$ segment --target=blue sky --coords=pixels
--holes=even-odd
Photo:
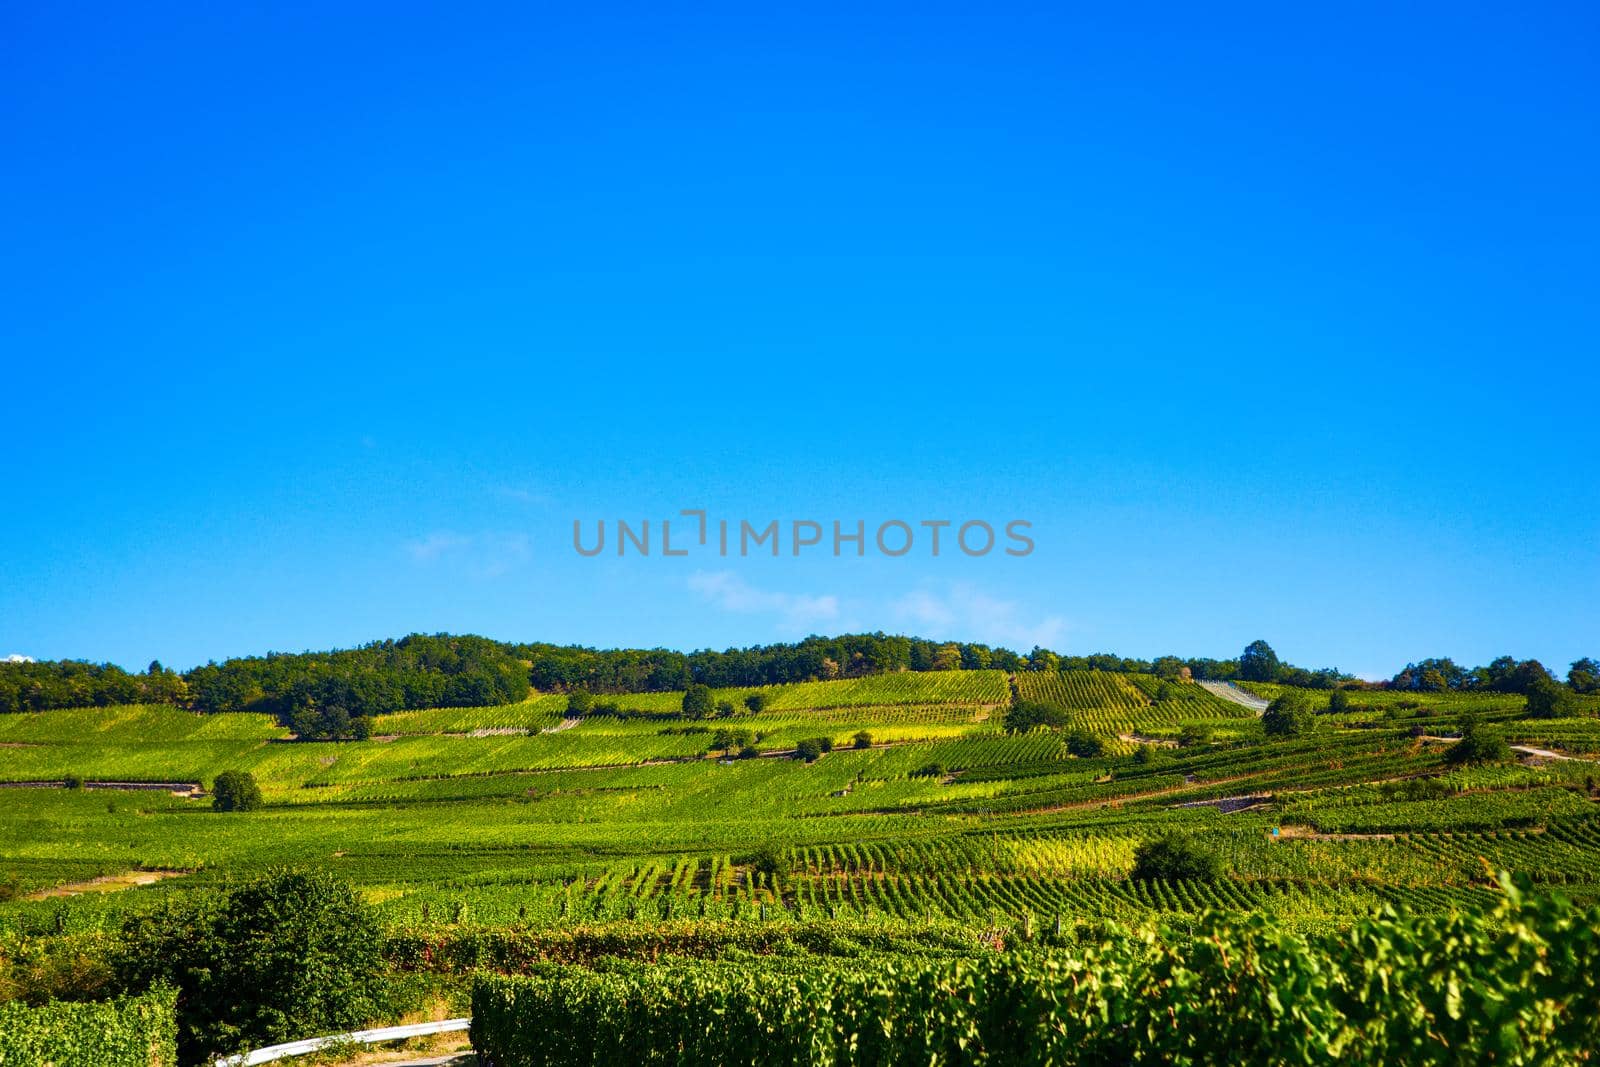
[[[1263,635],[1290,661],[1380,676],[1428,654],[1481,663],[1504,651],[1558,665],[1600,651],[1600,499],[1596,486],[1600,267],[1600,91],[1593,6],[1116,7],[844,5],[785,15],[750,9],[364,5],[178,7],[15,4],[0,13],[0,219],[0,463],[0,653],[187,665],[248,652],[343,646],[411,631],[470,631],[510,639],[695,648],[873,628],[1070,651],[1228,656]],[[572,520],[668,518],[687,507],[739,519],[1028,519],[1038,548],[1028,557],[580,558],[571,548]]]

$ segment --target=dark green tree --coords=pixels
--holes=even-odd
[[[808,738],[798,742],[794,752],[794,758],[803,760],[808,763],[815,762],[823,753],[820,740],[815,738]]]
[[[1571,663],[1568,675],[1568,683],[1574,693],[1589,694],[1600,692],[1600,663],[1592,658],[1583,658]]]
[[[571,718],[581,717],[589,712],[593,706],[594,696],[586,689],[578,688],[568,692],[566,715]]]
[[[1069,732],[1066,737],[1065,744],[1068,753],[1074,756],[1082,758],[1095,758],[1101,756],[1104,751],[1104,745],[1101,739],[1088,731],[1080,729],[1076,729]]]
[[[715,705],[711,688],[703,684],[695,684],[688,687],[682,700],[682,711],[685,717],[696,720],[706,718],[713,712]]]
[[[224,771],[215,776],[212,792],[212,810],[223,812],[247,812],[260,808],[263,803],[262,793],[252,773],[243,771]]]
[[[1133,868],[1130,877],[1136,880],[1178,880],[1215,881],[1221,874],[1221,863],[1217,856],[1191,836],[1171,834],[1143,843],[1135,851]]]
[[[857,749],[870,749],[873,743],[872,735],[867,731],[863,730],[856,733],[853,738],[853,747]]]
[[[1350,702],[1348,692],[1344,690],[1335,690],[1329,695],[1328,708],[1329,713],[1341,713],[1348,710]]]
[[[1572,692],[1566,687],[1547,677],[1533,679],[1527,689],[1525,715],[1529,718],[1547,719],[1571,716],[1577,712],[1577,702]]]
[[[1065,726],[1069,721],[1069,715],[1065,710],[1036,701],[1022,700],[1013,705],[1006,713],[1004,723],[1005,730],[1010,733],[1024,733],[1038,727],[1054,728]]]
[[[1277,654],[1265,640],[1256,640],[1246,647],[1239,660],[1238,676],[1241,680],[1263,682],[1271,682],[1277,678],[1282,666]]]
[[[746,695],[743,701],[745,707],[753,714],[759,713],[765,709],[768,703],[768,697],[765,693],[759,692],[753,692]]]
[[[1461,738],[1446,751],[1445,760],[1453,764],[1475,764],[1503,762],[1512,759],[1512,751],[1503,737],[1495,730],[1480,723],[1475,716],[1469,714],[1461,718]]]
[[[1315,718],[1310,706],[1309,698],[1302,692],[1291,690],[1281,694],[1271,702],[1261,717],[1262,726],[1266,734],[1273,737],[1297,737],[1309,733],[1315,728]]]

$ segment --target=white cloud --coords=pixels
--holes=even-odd
[[[708,602],[724,611],[742,614],[769,614],[778,616],[780,630],[804,633],[817,623],[837,620],[840,612],[839,599],[833,595],[794,594],[760,589],[751,585],[732,571],[703,572],[693,573],[688,580],[688,587]]]
[[[420,565],[447,563],[458,566],[479,577],[494,577],[505,573],[525,563],[531,556],[531,544],[528,535],[517,533],[496,533],[460,534],[448,531],[437,531],[419,540],[407,542],[403,548],[412,561]]]
[[[1069,628],[1065,619],[1058,615],[1033,616],[1025,613],[1019,602],[994,598],[966,584],[952,584],[941,591],[926,589],[913,591],[891,604],[891,610],[900,621],[922,636],[980,641],[1025,652],[1036,645],[1057,649]]]
[[[36,662],[34,658],[29,656],[14,653],[7,656],[4,661],[10,663],[31,663]]]

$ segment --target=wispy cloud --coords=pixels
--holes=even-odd
[[[732,571],[702,572],[693,573],[688,579],[688,586],[710,604],[724,611],[742,614],[764,614],[776,616],[779,630],[802,634],[818,623],[838,620],[840,612],[839,598],[834,595],[795,594],[761,589],[750,584]]]
[[[531,558],[531,542],[526,534],[489,532],[473,534],[463,534],[450,531],[436,531],[420,539],[407,542],[404,549],[409,558],[418,565],[450,564],[478,577],[496,577],[524,564]]]
[[[891,610],[899,620],[913,630],[930,637],[946,636],[979,641],[1026,651],[1034,646],[1058,647],[1069,628],[1065,618],[1055,614],[1041,615],[1030,614],[1016,601],[993,597],[970,585],[955,583],[941,589],[919,589],[892,602]]]

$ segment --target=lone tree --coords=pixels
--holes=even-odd
[[[715,704],[710,686],[702,684],[695,684],[688,687],[682,702],[682,712],[688,719],[704,719],[713,712]]]
[[[1070,732],[1065,740],[1066,748],[1069,754],[1082,758],[1095,758],[1101,756],[1104,750],[1104,744],[1100,738],[1087,731],[1079,729]]]
[[[1569,716],[1576,713],[1576,701],[1571,691],[1559,683],[1547,678],[1539,678],[1532,681],[1527,691],[1525,715],[1529,718],[1549,719]]]
[[[1267,735],[1275,737],[1297,737],[1310,733],[1315,726],[1315,718],[1307,697],[1302,693],[1291,691],[1282,694],[1273,700],[1262,715],[1262,726]]]
[[[593,695],[587,690],[580,687],[571,691],[568,695],[566,712],[568,717],[574,718],[583,716],[589,712],[593,706],[594,700]]]
[[[759,713],[764,710],[768,703],[768,698],[766,694],[759,692],[753,692],[745,696],[743,703],[750,713]]]
[[[1468,714],[1461,719],[1462,738],[1448,749],[1445,755],[1446,761],[1453,764],[1476,764],[1508,761],[1512,755],[1511,749],[1503,737],[1496,731],[1479,723],[1475,716]]]
[[[872,735],[867,731],[863,730],[856,733],[853,738],[853,747],[857,749],[868,749],[872,747],[873,741]]]
[[[1348,692],[1341,689],[1336,689],[1329,695],[1328,708],[1329,713],[1341,713],[1348,710],[1350,702]]]
[[[255,810],[262,806],[263,800],[259,786],[250,772],[224,771],[216,776],[213,783],[212,809],[216,811],[227,812],[245,812]]]
[[[1246,647],[1239,659],[1238,676],[1241,680],[1263,682],[1273,682],[1280,673],[1282,666],[1277,654],[1265,640],[1256,640]]]
[[[1136,880],[1184,880],[1215,881],[1221,874],[1220,859],[1192,837],[1173,834],[1143,843],[1135,851],[1133,868],[1130,877]]]
[[[1013,705],[1006,713],[1004,722],[1005,730],[1009,733],[1024,733],[1038,727],[1054,728],[1064,726],[1069,722],[1069,716],[1065,710],[1036,701],[1022,700]]]

